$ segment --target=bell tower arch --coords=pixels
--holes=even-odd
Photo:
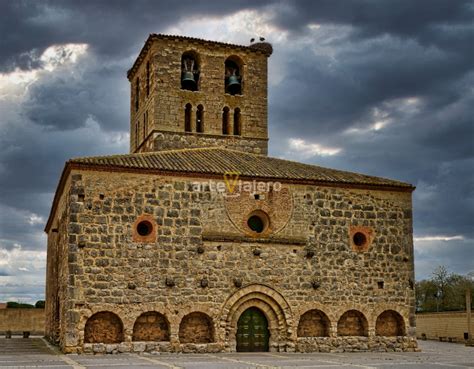
[[[188,37],[151,34],[147,40],[134,64],[127,74],[131,86],[130,105],[130,152],[135,153],[189,148],[219,146],[263,155],[267,155],[268,148],[267,97],[267,66],[268,58],[272,53],[272,46],[265,42],[255,43],[249,46],[234,45]],[[223,118],[229,121],[228,127],[223,128]]]

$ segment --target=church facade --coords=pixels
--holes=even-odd
[[[327,352],[373,350],[416,350],[414,280],[411,185],[402,182],[267,157],[267,62],[273,50],[270,44],[261,41],[246,47],[186,37],[152,34],[127,75],[131,85],[130,154],[72,159],[65,164],[45,230],[48,236],[46,303],[46,336],[65,352],[201,352],[242,351]]]

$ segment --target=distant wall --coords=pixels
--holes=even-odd
[[[11,330],[15,334],[20,333],[24,331],[28,331],[32,334],[39,335],[44,335],[45,325],[45,310],[37,308],[25,309],[27,308],[8,308],[0,310],[0,334],[4,334],[7,330]]]
[[[460,341],[464,341],[464,332],[468,332],[467,325],[467,319],[466,312],[441,312],[437,313],[432,313],[416,314],[416,332],[418,338],[421,338],[424,333],[428,339],[439,339],[439,337],[455,337]],[[471,322],[471,331],[474,335],[474,313],[473,311]]]

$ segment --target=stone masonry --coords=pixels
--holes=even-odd
[[[402,193],[296,185],[287,185],[293,200],[291,216],[278,234],[279,244],[267,243],[257,239],[242,239],[237,242],[219,235],[239,233],[229,216],[233,208],[248,202],[248,198],[226,200],[222,194],[209,191],[194,193],[191,179],[121,173],[76,171],[71,174],[71,186],[66,195],[68,205],[67,236],[57,247],[67,249],[67,286],[58,297],[68,320],[65,335],[58,338],[65,351],[82,351],[85,347],[84,330],[93,315],[105,311],[114,313],[123,322],[124,342],[132,344],[132,340],[144,328],[139,328],[149,312],[156,311],[163,315],[161,329],[169,326],[169,332],[158,334],[160,342],[169,342],[166,350],[182,351],[189,342],[203,344],[210,341],[214,330],[216,345],[211,349],[232,350],[235,314],[225,312],[253,300],[253,305],[269,311],[272,350],[303,350],[322,346],[327,350],[346,349],[362,339],[363,347],[378,346],[387,339],[394,348],[406,349],[416,347],[413,340],[399,340],[395,337],[414,332],[413,292],[412,288],[411,211],[410,193]],[[149,243],[133,242],[133,222],[142,214],[151,214],[157,225],[157,239]],[[354,252],[348,235],[351,224],[363,224],[372,228],[375,234],[374,242],[367,252]],[[392,331],[393,317],[385,311],[395,311],[403,331]],[[267,200],[253,200],[255,207],[264,209],[273,206]],[[318,311],[312,325],[302,318],[309,311]],[[339,336],[366,336],[359,339],[328,339]],[[379,338],[375,333],[388,331],[390,338]],[[229,298],[237,294],[235,302],[229,303]],[[306,253],[309,249],[315,252],[310,258]],[[384,281],[384,289],[377,287],[380,281]],[[262,251],[258,256],[254,252],[256,247]],[[236,280],[241,282],[241,288],[235,286]],[[207,329],[208,321],[212,322],[212,329]],[[198,313],[205,317],[200,322]],[[150,331],[155,322],[150,320]],[[113,333],[121,330],[106,329]],[[301,236],[307,241],[302,245]],[[272,213],[278,217],[278,209]]]
[[[67,162],[60,181],[46,228],[48,240],[46,304],[46,336],[66,353],[77,352],[113,353],[124,352],[233,352],[237,347],[237,331],[252,328],[239,326],[239,317],[248,310],[258,311],[269,334],[251,338],[269,340],[259,346],[282,352],[401,351],[416,351],[413,277],[412,207],[411,194],[414,188],[409,184],[267,157],[266,62],[269,54],[249,48],[180,37],[152,35],[128,75],[132,83],[131,154],[73,159]],[[242,97],[224,93],[223,66],[227,55],[237,55],[244,61],[242,73]],[[180,83],[180,56],[191,49],[199,58],[199,91],[182,91]],[[184,132],[184,109],[188,102],[205,105],[204,132]],[[241,135],[223,135],[221,111],[226,106],[241,111]],[[138,102],[133,94],[137,74],[144,81],[147,68],[152,69],[149,98]],[[144,111],[148,108],[149,131],[138,140],[134,134]]]
[[[183,37],[156,35],[150,35],[136,62],[128,74],[131,85],[131,125],[130,146],[131,152],[142,152],[191,147],[215,146],[219,145],[266,155],[268,138],[267,125],[267,59],[271,51],[263,50],[253,47],[243,47]],[[198,91],[191,91],[175,87],[180,86],[182,54],[190,51],[195,52],[199,70]],[[225,92],[225,61],[229,58],[235,58],[240,66],[242,93],[234,95]],[[233,124],[235,110],[240,109],[242,131],[240,135],[233,135],[231,129],[228,135],[222,135],[223,111],[226,106],[229,110],[229,124]],[[203,106],[203,132],[196,132],[196,112],[199,105]],[[185,132],[184,123],[185,108],[188,103],[191,107],[190,132]]]

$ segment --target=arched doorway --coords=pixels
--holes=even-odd
[[[235,292],[227,299],[222,308],[220,313],[221,319],[218,326],[220,328],[218,333],[222,339],[229,343],[229,347],[230,351],[237,351],[237,338],[238,320],[247,309],[252,308],[258,308],[264,315],[268,323],[269,339],[269,351],[287,351],[289,346],[293,343],[292,334],[294,328],[295,330],[291,309],[289,305],[282,295],[277,291],[267,286],[260,284],[252,284],[241,288]]]
[[[241,315],[238,321],[236,338],[237,344],[237,352],[266,352],[269,348],[269,336],[268,323],[267,319],[261,310],[255,307],[251,307],[244,311]]]

